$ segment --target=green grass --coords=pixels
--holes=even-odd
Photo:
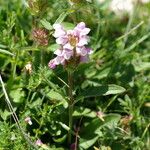
[[[48,61],[55,57],[53,53],[57,47],[54,40],[52,26],[55,22],[61,23],[68,29],[73,28],[78,22],[84,21],[91,30],[90,35],[90,46],[94,51],[88,63],[79,65],[73,76],[74,83],[73,88],[73,94],[75,101],[73,116],[73,126],[71,132],[72,139],[71,143],[77,142],[77,149],[82,150],[90,150],[94,149],[107,150],[149,150],[150,144],[150,57],[149,48],[150,50],[150,23],[149,19],[150,11],[150,4],[144,5],[137,3],[133,14],[128,16],[118,17],[108,9],[108,2],[100,4],[96,1],[89,3],[84,1],[72,6],[65,0],[61,0],[42,1],[42,7],[38,7],[34,2],[34,7],[29,9],[26,5],[24,1],[16,0],[12,0],[6,1],[2,0],[0,4],[0,73],[2,78],[0,86],[0,149],[18,150],[23,149],[31,150],[36,149],[65,150],[69,149],[68,138],[69,125],[68,108],[68,86],[67,73],[61,65],[54,70],[48,69]],[[39,45],[33,38],[32,31],[35,28],[46,28],[48,33],[48,46]],[[24,120],[27,116],[31,117],[33,123],[30,127]],[[24,66],[30,62],[33,65],[31,74]],[[34,144],[38,138],[45,144],[41,147]],[[95,113],[101,112],[102,116]]]

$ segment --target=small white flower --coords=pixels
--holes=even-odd
[[[149,3],[150,1],[150,0],[140,0],[141,3]]]
[[[32,125],[32,122],[30,117],[26,117],[25,120],[25,122],[29,124],[30,125]]]
[[[129,14],[131,14],[133,12],[133,8],[134,6],[132,0],[112,0],[112,2],[110,4],[110,10],[112,10],[116,15],[121,16],[126,13]]]
[[[25,66],[25,69],[30,75],[32,71],[32,65],[29,61]]]

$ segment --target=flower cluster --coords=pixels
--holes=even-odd
[[[48,33],[46,29],[40,28],[35,28],[35,30],[34,28],[32,32],[33,38],[39,45],[46,46],[48,45]]]
[[[59,24],[54,24],[53,26],[55,30],[54,34],[53,35],[56,39],[56,43],[60,45],[60,48],[55,51],[54,53],[56,56],[54,59],[50,60],[49,65],[50,68],[53,69],[58,65],[60,64],[64,65],[71,64],[76,65],[80,63],[80,62],[84,62],[88,61],[88,57],[91,52],[92,52],[91,49],[86,47],[87,44],[89,39],[87,35],[90,31],[90,29],[86,27],[85,23],[84,22],[80,22],[73,30],[67,30],[67,31]]]
[[[150,3],[150,0],[137,0],[139,1],[135,0],[112,0],[110,3],[110,7],[109,5],[110,10],[114,12],[116,15],[121,17],[122,16],[125,14],[129,14],[129,15],[133,13],[133,9],[134,9],[135,5],[137,2],[140,3],[144,4],[149,3]],[[100,0],[98,1],[102,1],[104,0]]]
[[[133,1],[131,0],[112,0],[110,4],[110,10],[114,12],[117,16],[123,16],[125,14],[132,14],[134,6]]]

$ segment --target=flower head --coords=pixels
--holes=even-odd
[[[39,138],[35,143],[35,145],[40,146],[44,145],[43,144],[41,140]]]
[[[25,66],[25,71],[27,71],[30,75],[32,72],[32,66],[31,62],[28,62]]]
[[[122,16],[127,13],[128,14],[132,14],[134,5],[133,6],[133,2],[130,0],[112,0],[110,4],[110,9],[118,16]]]
[[[29,124],[30,125],[32,125],[32,122],[30,117],[26,117],[25,120],[25,122]]]
[[[104,121],[104,118],[105,114],[103,112],[99,111],[97,112],[96,113],[97,117],[103,121]]]
[[[59,24],[54,24],[53,27],[55,30],[54,34],[53,35],[56,39],[56,43],[60,45],[60,48],[55,51],[54,53],[56,56],[54,59],[50,60],[49,65],[50,68],[53,69],[58,65],[60,64],[65,65],[67,65],[71,63],[75,66],[79,64],[80,62],[84,62],[88,61],[88,57],[90,53],[91,55],[92,50],[91,49],[86,47],[86,44],[87,46],[89,40],[88,36],[87,36],[90,31],[90,29],[86,27],[85,23],[84,22],[80,22],[73,30],[65,30],[63,26]]]
[[[34,28],[32,32],[33,38],[39,45],[46,46],[48,45],[48,35],[47,30],[46,30],[42,28],[35,28],[35,30]]]
[[[141,3],[149,3],[150,1],[150,0],[140,0]]]

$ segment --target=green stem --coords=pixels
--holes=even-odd
[[[73,108],[74,104],[73,91],[73,73],[69,71],[68,72],[68,81],[69,89],[68,90],[69,100],[68,104],[69,102],[69,126],[70,130],[68,132],[68,143],[71,144],[71,141],[72,137],[71,136],[73,135],[71,135],[73,120]]]
[[[44,51],[42,46],[41,51],[41,65],[43,68],[44,64]]]
[[[129,35],[127,33],[130,31],[133,21],[135,17],[137,11],[138,1],[139,0],[136,0],[135,3],[133,10],[133,11],[130,17],[127,25],[125,34],[127,34],[127,36],[126,35],[123,41],[123,44],[122,49],[124,50],[126,46],[126,44],[128,40]]]
[[[12,80],[14,80],[16,76],[16,70],[18,58],[19,52],[20,51],[16,50],[16,54],[14,58],[14,61],[12,67]]]

